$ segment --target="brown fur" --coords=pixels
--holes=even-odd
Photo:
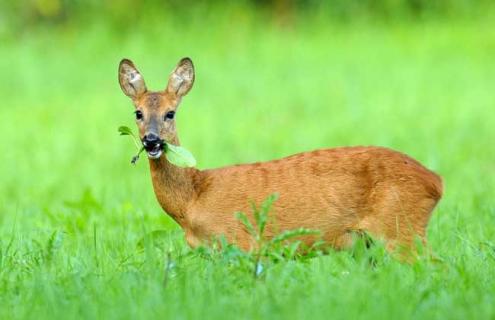
[[[234,215],[235,212],[251,213],[250,202],[260,204],[269,194],[278,193],[279,197],[272,209],[273,220],[268,229],[268,238],[275,233],[301,227],[320,230],[324,241],[335,248],[345,248],[351,244],[353,232],[367,232],[384,240],[388,249],[393,250],[399,245],[412,248],[415,236],[425,241],[425,231],[432,211],[442,196],[442,182],[440,177],[413,159],[401,153],[382,147],[341,147],[297,154],[282,159],[260,163],[246,164],[201,171],[193,168],[183,169],[170,164],[164,156],[155,160],[150,159],[151,176],[156,196],[161,206],[184,230],[188,244],[193,247],[209,242],[212,238],[223,235],[230,241],[247,250],[253,246],[252,239]],[[151,117],[176,109],[181,98],[171,90],[170,83],[167,89],[162,93],[146,92],[133,98],[134,104]],[[170,143],[179,144],[174,123],[161,127],[160,136]],[[145,122],[139,124],[141,137],[146,133],[147,127]],[[309,246],[315,241],[316,237],[307,237],[303,239]],[[192,85],[192,81],[189,86],[180,88],[187,93]],[[127,84],[121,80],[121,87]]]

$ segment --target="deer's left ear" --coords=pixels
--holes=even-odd
[[[191,59],[187,58],[182,58],[179,62],[175,69],[170,76],[166,91],[171,94],[175,95],[175,96],[180,98],[186,95],[192,87],[195,77],[194,67]]]
[[[119,65],[119,81],[122,91],[129,97],[133,99],[137,99],[143,94],[147,91],[144,79],[137,69],[131,61],[127,59],[123,59]]]

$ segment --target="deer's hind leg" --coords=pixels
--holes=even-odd
[[[426,228],[432,211],[438,201],[419,188],[410,187],[402,188],[398,186],[386,186],[375,191],[372,211],[361,220],[359,227],[368,232],[373,236],[385,241],[386,249],[393,254],[398,253],[401,260],[410,260],[417,256],[418,247],[426,247]]]

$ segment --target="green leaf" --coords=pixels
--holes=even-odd
[[[129,127],[125,126],[121,126],[118,129],[118,133],[119,131],[120,135],[129,135],[134,136],[134,134],[133,134],[131,129]]]
[[[184,148],[180,146],[176,146],[171,144],[166,144],[165,151],[166,156],[169,162],[177,166],[182,167],[192,167],[196,166],[196,161],[191,152]]]
[[[274,202],[279,198],[278,193],[274,193],[270,195],[269,195],[262,203],[260,208],[254,212],[255,218],[257,224],[258,230],[260,236],[263,236],[265,228],[269,218],[269,211],[270,211],[272,207]]]
[[[129,127],[125,126],[121,126],[118,128],[118,132],[123,136],[129,136],[133,138],[133,141],[135,145],[138,150],[138,154],[131,160],[131,163],[135,164],[135,162],[139,159],[139,155],[142,151],[142,148],[140,140],[137,137],[132,131]]]
[[[171,144],[166,143],[164,146],[164,151],[169,162],[177,166],[182,167],[192,167],[196,166],[196,161],[191,152],[184,148],[180,146],[176,146]],[[134,165],[139,158],[139,155],[144,149],[141,144],[141,142],[128,126],[121,126],[117,129],[120,135],[127,136],[131,136],[133,139],[137,149],[138,149],[138,154],[132,158],[131,163]]]
[[[257,233],[254,227],[246,215],[242,212],[236,212],[235,215],[236,218],[244,225],[248,232],[251,236],[255,237]]]
[[[271,243],[275,244],[292,239],[296,237],[306,236],[313,235],[315,236],[320,235],[320,231],[316,230],[309,229],[303,228],[297,228],[299,229],[288,230],[281,233],[272,238]]]

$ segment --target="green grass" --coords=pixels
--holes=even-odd
[[[3,41],[0,50],[1,87],[0,174],[0,319],[23,318],[175,318],[247,319],[330,318],[380,318],[397,319],[416,318],[493,319],[495,315],[495,159],[495,23],[490,19],[375,25],[371,24],[335,25],[305,19],[292,29],[263,23],[260,17],[236,10],[229,16],[208,16],[204,22],[193,16],[187,23],[153,17],[146,23],[119,30],[97,23],[40,29]],[[147,162],[141,159],[135,168],[129,164],[135,150],[130,140],[119,136],[116,130],[122,124],[133,127],[132,106],[117,84],[117,65],[122,57],[132,58],[142,72],[150,89],[162,89],[173,66],[182,56],[190,56],[196,64],[197,83],[180,108],[177,121],[182,144],[193,152],[201,168],[272,159],[311,149],[347,145],[381,145],[401,150],[443,175],[446,194],[432,217],[428,232],[429,243],[443,263],[423,261],[405,266],[377,249],[358,254],[346,250],[315,258],[283,261],[267,267],[262,278],[254,279],[250,270],[237,263],[243,259],[220,254],[204,255],[189,250],[177,225],[162,212],[153,195]],[[153,231],[162,236],[157,247],[142,239]],[[374,268],[368,262],[371,254],[378,260]]]

